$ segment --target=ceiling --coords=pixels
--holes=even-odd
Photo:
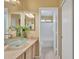
[[[28,11],[26,10],[31,11],[39,11],[37,10],[41,7],[58,7],[60,4],[61,0],[20,0],[20,4],[14,4],[5,2],[4,5],[4,7],[9,9],[9,11],[22,11],[20,10]]]

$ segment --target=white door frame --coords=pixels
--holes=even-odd
[[[41,52],[40,39],[40,15],[41,17],[40,13],[41,9],[50,9],[54,10],[54,18],[55,16],[54,20],[56,23],[56,29],[57,29],[55,33],[56,37],[55,35],[54,39],[55,37],[54,42],[54,52],[55,56],[58,56],[58,8],[56,7],[43,7],[39,8],[39,57],[41,57]]]

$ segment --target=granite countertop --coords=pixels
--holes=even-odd
[[[28,39],[28,40],[30,43],[22,46],[22,47],[15,49],[13,49],[9,47],[4,51],[4,59],[15,59],[21,55],[21,54],[27,50],[29,49],[27,48],[30,48],[34,43],[38,41],[38,39]]]

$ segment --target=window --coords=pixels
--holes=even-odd
[[[53,22],[53,16],[41,16],[41,22]]]

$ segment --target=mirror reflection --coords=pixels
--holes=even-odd
[[[27,33],[30,31],[35,31],[35,14],[29,13],[18,12],[14,13],[11,13],[11,24],[8,29],[8,32],[11,34],[14,30],[15,32],[17,37],[18,36],[27,37]]]
[[[35,15],[33,14],[27,15],[26,13],[25,18],[25,25],[29,27],[30,30],[35,30]]]

